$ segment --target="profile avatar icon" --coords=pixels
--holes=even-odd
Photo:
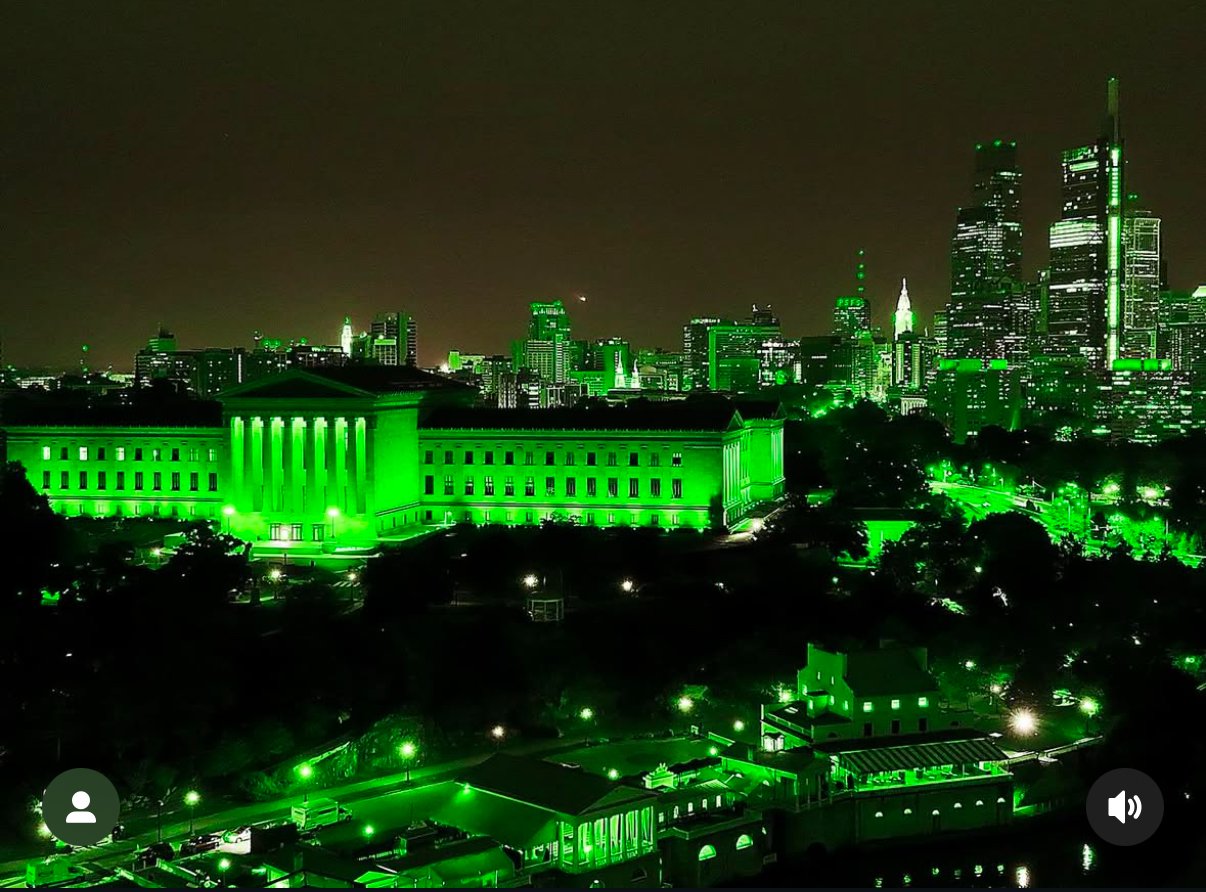
[[[76,810],[69,813],[65,819],[65,823],[76,824],[96,824],[96,817],[92,812],[87,810],[91,802],[91,798],[85,790],[79,790],[73,794],[71,801],[73,806]]]

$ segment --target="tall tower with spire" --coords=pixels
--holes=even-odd
[[[1123,256],[1123,142],[1120,129],[1118,80],[1110,77],[1107,86],[1107,110],[1101,134],[1094,143],[1062,152],[1062,218],[1050,227],[1050,273],[1047,326],[1048,336],[1047,351],[1055,355],[1084,357],[1092,369],[1107,370],[1118,357],[1122,331]]]
[[[915,314],[912,310],[907,287],[907,279],[902,278],[902,287],[898,299],[894,316],[893,335],[895,340],[899,340],[902,335],[913,332],[914,328]]]
[[[352,351],[353,338],[352,327],[349,316],[345,316],[341,330],[340,343],[341,352],[346,356],[350,356]]]

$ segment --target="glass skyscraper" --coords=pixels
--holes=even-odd
[[[1118,81],[1112,77],[1108,84],[1107,116],[1101,137],[1091,144],[1062,152],[1062,218],[1050,227],[1050,267],[1047,351],[1055,355],[1083,355],[1093,368],[1105,370],[1120,356],[1122,319],[1123,254],[1122,209],[1123,149],[1118,116]]]
[[[951,246],[951,291],[948,319],[947,356],[954,358],[1002,359],[1013,353],[1011,346],[1028,333],[1016,331],[1018,316],[1013,305],[1018,297],[1013,284],[1021,279],[1022,233],[1020,214],[1020,172],[1016,164],[1016,142],[996,139],[990,142],[976,144],[973,186],[973,204],[958,211]]]

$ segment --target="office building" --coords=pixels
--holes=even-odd
[[[1160,292],[1163,287],[1162,272],[1161,220],[1150,211],[1140,206],[1136,195],[1128,195],[1127,211],[1123,223],[1123,275],[1122,336],[1120,355],[1125,358],[1148,359],[1156,358]]]
[[[948,316],[947,356],[953,358],[1000,359],[1008,357],[1010,341],[1018,339],[1015,282],[1021,281],[1022,235],[1020,212],[1020,172],[1016,164],[1016,142],[998,139],[976,145],[973,186],[973,204],[958,211],[951,246],[951,289]]]
[[[1111,78],[1108,84],[1107,115],[1101,136],[1094,143],[1065,151],[1061,158],[1062,198],[1061,219],[1050,226],[1050,267],[1046,351],[1057,356],[1085,356],[1091,369],[1106,370],[1120,354],[1123,313],[1123,145],[1120,128],[1117,79]]]

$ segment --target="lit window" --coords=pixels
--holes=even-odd
[[[474,495],[474,477],[466,477],[464,483],[464,495]]]
[[[743,850],[753,846],[753,841],[751,836],[747,834],[742,834],[737,838],[735,846],[736,850]]]
[[[630,498],[635,498],[639,497],[639,489],[640,481],[636,478],[630,478],[629,493]]]
[[[717,856],[717,852],[714,846],[707,844],[700,849],[698,856],[700,862],[713,859]]]
[[[871,701],[863,701],[862,706],[862,712],[868,713],[873,711],[873,706]]]
[[[504,483],[504,494],[507,496],[514,496],[515,492],[514,477],[506,477]]]
[[[914,811],[910,808],[905,808],[902,812],[906,815],[911,815]]]
[[[533,477],[527,477],[525,480],[525,496],[533,497],[535,492],[535,485]]]
[[[917,703],[918,707],[924,708],[928,707],[928,698],[923,696],[919,697]]]
[[[875,818],[883,818],[885,814],[881,811],[877,811],[874,815]]]
[[[51,460],[51,446],[42,446],[42,456],[43,460]]]
[[[449,475],[445,475],[443,483],[443,490],[445,495],[454,495],[454,486],[453,477]]]
[[[672,466],[677,467],[682,466],[682,453],[674,453],[672,456]]]
[[[546,496],[551,497],[556,495],[555,477],[546,477]]]
[[[962,803],[958,802],[956,802],[953,807],[956,809],[961,809],[963,808]]]
[[[88,460],[88,448],[85,446],[80,446],[78,452],[79,456],[79,460],[84,461]]]
[[[115,448],[115,457],[117,461],[125,461],[126,457],[126,450],[124,446],[119,446]],[[211,450],[212,453],[215,450]]]
[[[898,699],[892,699],[890,705],[892,710],[899,710],[902,702]]]
[[[494,496],[494,479],[491,475],[484,478],[484,495],[489,496]]]
[[[672,479],[672,498],[679,499],[683,498],[683,481],[680,479]]]

